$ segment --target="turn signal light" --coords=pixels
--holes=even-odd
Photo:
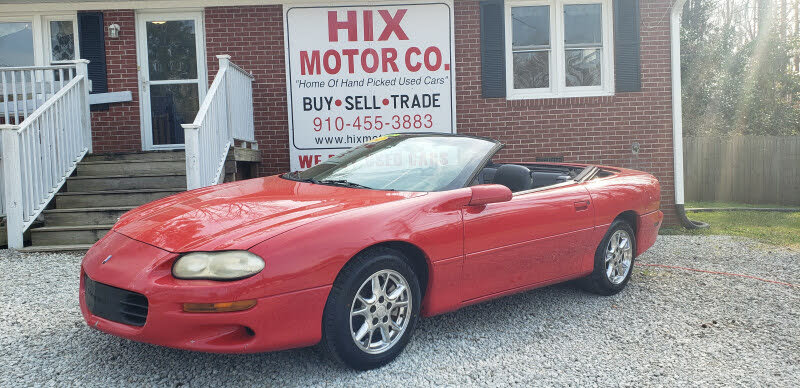
[[[255,300],[247,300],[231,302],[209,303],[183,303],[183,311],[195,313],[204,312],[231,312],[247,310],[255,306],[257,301]]]

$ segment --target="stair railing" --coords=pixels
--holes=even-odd
[[[91,128],[89,106],[89,81],[87,75],[88,60],[76,60],[73,65],[1,69],[0,82],[9,71],[13,80],[22,79],[22,90],[16,89],[18,85],[12,81],[9,91],[9,85],[3,81],[3,93],[4,123],[0,125],[2,136],[2,182],[8,232],[8,247],[16,249],[23,248],[23,234],[36,219],[70,176],[86,153],[91,151]],[[57,71],[61,73],[60,81],[44,81],[50,76],[37,78],[36,71],[43,73]],[[26,89],[28,80],[34,89]],[[67,80],[64,71],[72,76]],[[48,82],[51,94],[45,89]],[[28,113],[29,103],[34,109]],[[22,102],[17,101],[20,93]]]
[[[255,143],[254,128],[252,90],[253,76],[230,61],[230,55],[217,55],[219,62],[219,69],[202,103],[193,123],[183,125],[185,136],[187,186],[189,190],[222,183],[225,173],[225,165],[230,148],[237,140]]]
[[[2,135],[0,132],[0,226],[4,224],[4,220],[6,215],[5,210],[5,195],[3,173],[3,159],[2,150],[3,148]]]
[[[0,68],[0,120],[0,124],[21,124],[26,117],[31,114],[77,75],[76,64],[69,64],[46,66],[8,67]]]

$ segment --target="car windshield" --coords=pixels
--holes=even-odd
[[[407,136],[389,135],[375,139],[370,142],[350,149],[302,172],[293,172],[283,176],[288,179],[314,183],[383,190],[412,191],[441,191],[464,187],[478,165],[485,161],[499,147],[498,143],[480,138],[451,136]]]

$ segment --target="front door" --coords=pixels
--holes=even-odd
[[[184,134],[181,124],[193,122],[205,93],[207,85],[202,18],[201,12],[185,12],[181,13],[137,13],[137,44],[142,136],[144,150],[183,148],[184,144]]]
[[[490,204],[483,207],[467,207],[464,211],[464,242],[465,260],[463,268],[463,300],[467,301],[503,292],[558,280],[579,273],[582,261],[593,247],[589,247],[594,225],[594,211],[588,191],[579,183],[525,193],[518,193],[508,202]]]

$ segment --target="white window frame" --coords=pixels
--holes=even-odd
[[[41,18],[34,15],[26,15],[24,16],[0,16],[0,23],[8,23],[23,22],[31,23],[31,27],[33,36],[33,46],[34,64],[31,66],[40,66],[43,60],[42,55],[42,50]]]
[[[64,63],[64,61],[52,61],[52,57],[50,39],[50,21],[72,21],[74,29],[75,49],[75,59],[80,58],[79,37],[77,19],[77,12],[67,13],[56,13],[34,14],[7,16],[0,16],[0,22],[27,22],[31,23],[33,35],[34,55],[34,62],[33,66],[45,66]]]
[[[614,94],[614,49],[612,0],[516,0],[505,2],[505,42],[506,64],[506,95],[508,100],[523,99],[531,99],[577,97],[609,96]],[[565,73],[564,16],[564,6],[572,4],[602,4],[602,29],[601,84],[597,86],[587,86],[567,87]],[[550,12],[550,27],[549,88],[514,89],[513,56],[513,20],[511,16],[512,7],[539,6],[548,5]]]
[[[68,62],[70,61],[59,61],[53,60],[52,55],[51,36],[50,23],[54,21],[70,21],[73,23],[74,43],[74,59],[80,59],[79,33],[78,28],[77,13],[70,15],[66,14],[58,15],[47,15],[43,16],[42,24],[43,40],[42,44],[44,52],[43,60],[48,64],[54,65]]]

